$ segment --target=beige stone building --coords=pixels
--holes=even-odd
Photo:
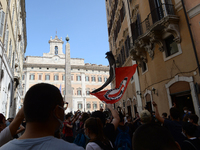
[[[69,81],[71,85],[71,93],[72,101],[71,108],[67,109],[70,111],[74,111],[79,110],[87,112],[89,111],[91,112],[95,110],[99,110],[102,106],[103,109],[106,106],[102,102],[95,97],[89,94],[91,91],[99,87],[106,81],[109,76],[109,67],[100,65],[85,63],[83,58],[70,58],[70,71],[67,75],[67,79],[68,78],[72,79]],[[24,65],[23,83],[24,87],[24,94],[29,88],[35,84],[43,82],[52,84],[59,88],[64,98],[65,95],[65,67],[66,69],[65,55],[63,52],[63,43],[62,38],[59,39],[56,35],[55,38],[49,40],[50,48],[50,53],[43,53],[43,56],[39,57],[33,56],[27,56]],[[65,48],[70,50],[68,43],[67,43]],[[110,90],[110,85],[105,88]]]
[[[124,108],[126,112],[134,116],[135,111],[138,111],[139,105],[142,105],[142,109],[147,109],[150,111],[154,110],[152,103],[154,100],[158,105],[159,111],[160,113],[167,112],[169,115],[169,110],[175,102],[182,115],[183,113],[183,107],[187,106],[191,111],[199,116],[199,74],[191,39],[183,10],[181,0],[106,0],[107,18],[108,31],[109,37],[110,49],[114,54],[119,66],[128,66],[132,65],[132,60],[137,62],[138,66],[137,70],[139,85],[139,91],[134,83],[137,79],[134,78],[127,88],[127,91],[122,99],[116,106],[120,106]],[[197,8],[199,4],[196,0],[193,6],[193,1],[187,1],[188,10],[196,5]],[[193,23],[197,26],[193,31],[199,33],[199,26],[197,20],[193,19]],[[197,34],[197,44],[199,39]],[[137,99],[139,95],[141,99]],[[194,16],[198,14],[193,13]]]
[[[0,113],[3,113],[6,117],[6,118],[15,116],[16,112],[20,109],[21,105],[21,86],[22,84],[21,79],[22,75],[23,67],[24,54],[26,50],[27,41],[26,26],[26,17],[25,4],[25,0],[0,0],[0,101]]]

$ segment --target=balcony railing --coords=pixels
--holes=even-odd
[[[154,48],[154,43],[158,44],[159,48],[159,49],[162,53],[164,49],[162,38],[161,39],[162,34],[161,31],[167,32],[173,34],[174,38],[174,40],[178,43],[182,42],[181,41],[181,40],[178,23],[179,21],[179,17],[175,14],[174,10],[174,6],[171,4],[165,4],[165,3],[154,9],[148,14],[146,19],[142,22],[141,23],[137,20],[131,24],[132,34],[132,40],[130,44],[130,48],[129,51],[131,55],[133,60],[146,62],[147,61],[146,52],[148,52],[149,56],[153,59],[154,55],[153,46]]]
[[[161,4],[161,6],[156,8],[149,13],[146,19],[142,22],[141,22],[139,26],[140,26],[142,34],[146,32],[148,30],[155,24],[159,21],[163,19],[163,18],[168,16],[171,15],[175,15],[174,10],[174,5],[170,4],[166,4],[165,3]]]

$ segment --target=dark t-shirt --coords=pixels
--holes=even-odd
[[[182,150],[200,150],[200,140],[197,138],[195,139],[191,140],[193,139],[188,139],[183,142]]]
[[[164,121],[164,125],[171,133],[175,141],[177,141],[182,148],[183,141],[187,139],[186,138],[182,133],[182,123],[179,121],[173,121],[165,119]]]
[[[200,126],[197,126],[196,132],[195,133],[195,137],[200,137]]]
[[[104,135],[113,143],[111,144],[114,144],[116,137],[116,133],[114,125],[111,123],[107,123],[104,128],[103,131],[104,131]]]
[[[129,127],[129,134],[132,140],[133,132],[135,131],[133,123],[128,123],[128,121],[125,125]]]

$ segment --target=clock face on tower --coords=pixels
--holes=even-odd
[[[54,62],[58,62],[59,58],[56,56],[57,57],[53,58]]]

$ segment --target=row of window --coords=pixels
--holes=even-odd
[[[34,69],[34,67],[31,67],[31,69]],[[42,67],[39,67],[39,69],[42,69]],[[50,68],[46,68],[48,71]],[[58,68],[55,68],[55,70],[58,70]],[[94,72],[94,70],[90,70],[90,71]],[[76,70],[80,71],[80,69],[78,69]],[[71,69],[71,70],[75,70],[76,69]],[[97,71],[100,72],[104,72],[102,71]],[[107,71],[104,71],[105,74]],[[88,71],[88,70],[84,70],[87,71]],[[44,68],[43,67],[43,69],[44,69]],[[51,68],[51,69],[52,69],[53,68]],[[64,69],[65,71],[65,68]]]
[[[85,81],[89,81],[96,82],[96,77],[94,76],[91,77],[87,76],[85,77]],[[35,74],[31,74],[29,77],[30,80],[35,80]],[[53,79],[56,81],[60,80],[59,79],[59,76],[58,75],[54,75]],[[81,81],[81,76],[79,75],[76,76],[76,81]],[[45,75],[45,80],[50,80],[50,75],[46,74],[48,75]],[[102,82],[102,77],[98,76],[100,77],[97,77],[98,82]],[[42,80],[42,74],[39,74],[38,76],[38,80]],[[107,81],[107,77],[103,77],[105,83]],[[65,79],[65,75],[63,75],[62,78],[63,82]],[[71,76],[71,80],[73,81],[74,80],[74,76]],[[25,75],[23,75],[22,78],[23,81],[25,79]]]
[[[87,109],[91,109],[91,105],[93,109],[97,109],[97,103],[93,103],[92,105],[89,103],[87,103],[86,106]],[[83,104],[82,103],[78,103],[78,109],[83,109]],[[104,108],[104,104],[100,103],[99,106],[100,108]]]
[[[77,89],[77,93],[74,94],[77,95],[81,96],[82,94],[82,90],[81,89]],[[87,96],[91,95],[90,94],[90,90],[87,90],[85,91]],[[64,91],[63,89],[62,94],[65,95],[65,90]],[[72,89],[72,94],[73,96],[74,92]],[[92,91],[94,90],[96,89],[92,89]]]

